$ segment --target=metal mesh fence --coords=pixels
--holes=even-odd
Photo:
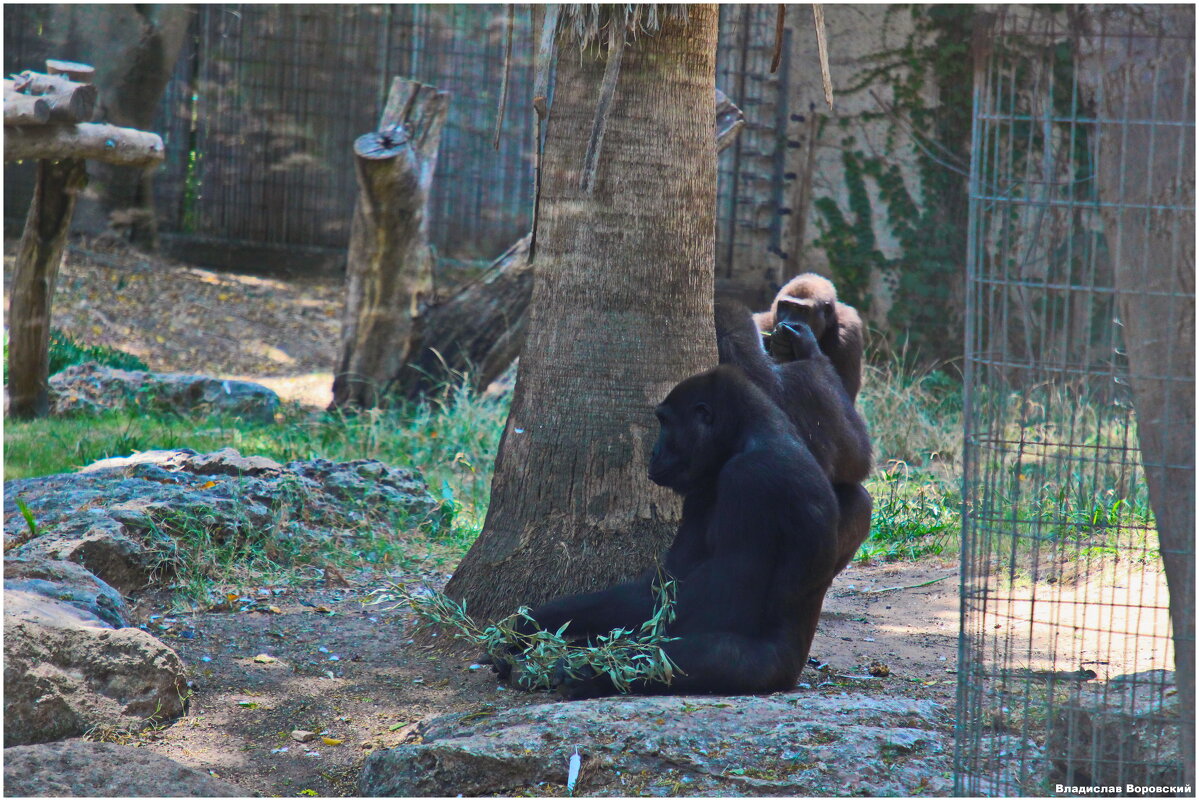
[[[1181,786],[1188,759],[1179,738],[1195,719],[1182,688],[1193,682],[1193,547],[1194,428],[1194,23],[1178,28],[1118,14],[1099,21],[1078,10],[1007,7],[992,22],[976,70],[968,267],[965,485],[956,766],[958,795],[1137,795],[1136,788]],[[1184,444],[1173,451],[1153,439],[1163,435]],[[1139,91],[1147,100],[1140,108],[1127,101]],[[1189,505],[1189,524],[1174,514]],[[1167,467],[1175,486],[1162,489]]]
[[[788,84],[790,73],[791,29],[785,29],[780,67],[773,75],[769,69],[774,51],[776,7],[769,4],[721,5],[721,33],[717,56],[716,85],[742,109],[747,122],[735,141],[718,159],[718,214],[716,254],[717,277],[731,277],[740,265],[763,260],[750,254],[772,253],[782,256],[781,210],[786,204],[786,184],[795,178],[786,174],[790,92]]]
[[[393,75],[426,81],[453,94],[430,204],[430,235],[434,242],[461,257],[489,256],[511,244],[527,228],[531,171],[526,155],[531,139],[529,108],[532,47],[528,19],[518,19],[514,29],[512,89],[498,153],[491,147],[503,67],[506,18],[502,5],[323,6],[200,6],[197,38],[201,49],[195,76],[196,162],[182,181],[191,190],[181,208],[181,230],[261,243],[345,247],[356,190],[351,147],[355,137],[374,129]]]

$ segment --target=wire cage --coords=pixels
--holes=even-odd
[[[1008,7],[985,21],[977,34],[967,285],[966,424],[960,642],[955,766],[957,795],[974,796],[1170,794],[1193,775],[1193,711],[1194,339],[1194,8],[1172,7]]]

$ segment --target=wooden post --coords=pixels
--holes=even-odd
[[[39,160],[34,195],[16,258],[8,316],[9,338],[8,384],[10,401],[9,413],[18,418],[39,417],[48,413],[48,347],[51,307],[59,267],[78,193],[88,183],[83,159],[70,158],[56,161]]]
[[[29,71],[4,82],[4,161],[38,160],[34,194],[15,262],[8,318],[10,336],[8,359],[9,414],[19,418],[43,417],[49,410],[48,383],[48,351],[52,301],[59,267],[79,191],[88,183],[84,159],[142,167],[154,166],[164,159],[163,142],[158,135],[129,128],[89,123],[97,100],[97,88],[89,83],[95,70],[88,64],[47,60],[48,75]]]
[[[419,332],[421,301],[431,283],[433,257],[427,241],[426,207],[436,163],[439,140],[448,109],[449,94],[416,81],[395,78],[377,131],[360,136],[354,145],[359,194],[353,216],[347,261],[347,293],[331,408],[351,405],[366,408],[380,405],[397,378]]]

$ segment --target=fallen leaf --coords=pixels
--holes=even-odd
[[[332,746],[342,745],[343,741],[344,740],[335,738],[328,737],[322,737],[322,741],[327,745]]]
[[[267,664],[268,663],[273,663],[278,661],[276,658],[267,654],[263,653],[263,654],[256,655],[253,659],[254,662]]]

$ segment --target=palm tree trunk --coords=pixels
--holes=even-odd
[[[677,381],[715,364],[713,293],[716,175],[712,111],[718,14],[715,5],[692,5],[686,21],[669,19],[656,36],[640,36],[626,47],[591,195],[578,188],[605,66],[594,51],[562,45],[545,149],[534,283],[528,333],[510,414],[498,456],[485,528],[446,588],[481,620],[505,615],[521,604],[536,604],[559,594],[599,588],[642,571],[669,543],[680,518],[678,499],[647,481],[646,467],[657,429],[652,409]]]

